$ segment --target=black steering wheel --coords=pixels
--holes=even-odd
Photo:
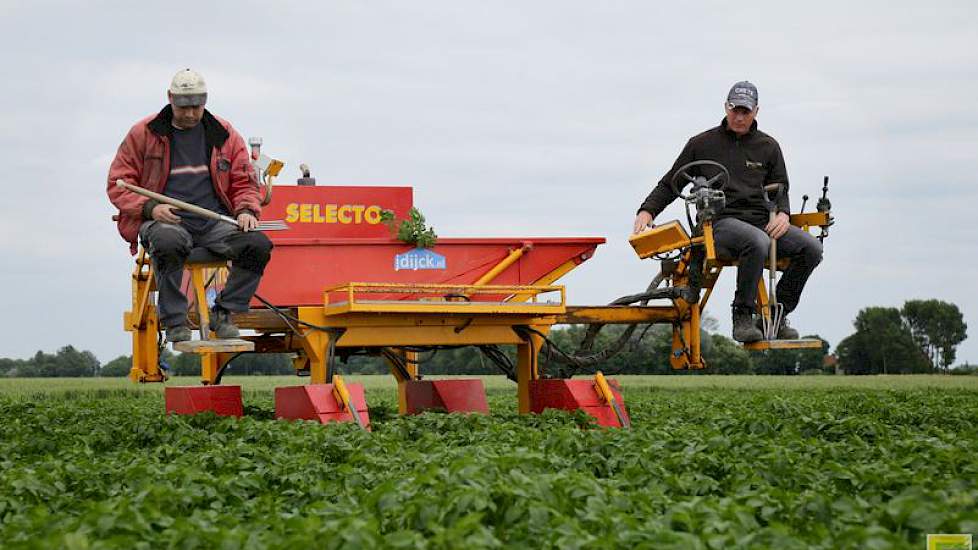
[[[691,200],[691,196],[682,194],[680,191],[688,184],[692,183],[694,188],[701,187],[709,187],[717,190],[721,190],[725,188],[730,179],[730,174],[726,167],[718,162],[710,160],[698,160],[686,164],[678,168],[673,175],[669,183],[674,194],[687,201]],[[720,172],[708,179],[701,176],[693,177],[686,170],[698,166],[712,166],[720,169]],[[676,184],[681,177],[684,180],[680,186]]]

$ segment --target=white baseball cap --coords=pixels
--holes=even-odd
[[[207,92],[206,84],[202,76],[197,72],[191,69],[187,68],[175,74],[170,84],[169,91],[172,95],[172,100],[175,106],[196,106],[206,104]]]

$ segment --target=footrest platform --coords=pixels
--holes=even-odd
[[[254,351],[254,343],[250,341],[239,339],[230,339],[226,340],[195,340],[173,343],[173,349],[180,352],[191,353],[227,353],[250,352]]]
[[[823,341],[819,339],[796,339],[792,340],[763,340],[755,342],[743,344],[744,349],[755,351],[761,351],[771,349],[776,350],[799,349],[820,349],[823,345]]]

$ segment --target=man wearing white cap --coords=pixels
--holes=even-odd
[[[691,138],[672,167],[659,182],[640,207],[634,222],[633,230],[636,234],[653,225],[653,219],[677,197],[669,183],[679,168],[692,161],[712,160],[728,168],[730,178],[724,189],[726,204],[713,223],[715,244],[718,256],[738,260],[737,287],[732,305],[733,315],[733,336],[736,341],[749,342],[761,340],[764,336],[752,318],[757,296],[757,284],[762,275],[769,250],[770,239],[777,239],[778,256],[791,258],[791,263],[777,285],[777,295],[787,314],[796,308],[807,279],[822,259],[822,245],[816,238],[789,223],[788,179],[784,159],[779,145],[773,137],[757,129],[758,95],[756,87],[751,82],[741,81],[732,86],[724,103],[725,116],[720,125]],[[763,186],[775,183],[782,183],[782,191],[775,199],[776,217],[771,221]],[[710,166],[698,166],[690,169],[692,176],[714,177],[720,169]],[[784,318],[778,332],[778,339],[795,339],[799,332],[789,327]]]
[[[168,103],[162,110],[139,121],[132,127],[120,146],[109,170],[107,190],[110,200],[119,209],[118,230],[134,254],[141,239],[152,259],[158,287],[160,320],[170,342],[190,340],[191,334],[187,320],[187,299],[180,289],[185,261],[192,247],[204,247],[214,254],[233,261],[230,275],[211,312],[211,327],[221,339],[238,337],[238,328],[231,322],[230,313],[247,311],[269,258],[272,244],[264,234],[255,230],[261,210],[258,186],[245,142],[230,124],[206,111],[207,89],[203,76],[187,68],[174,75],[167,93]],[[239,227],[210,220],[139,195],[115,185],[120,180],[236,218]]]

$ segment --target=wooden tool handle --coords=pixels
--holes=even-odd
[[[129,184],[117,178],[116,185],[138,194],[155,200],[159,202],[171,205],[186,211],[200,215],[207,218],[226,222],[238,225],[236,220],[230,217],[222,215],[199,206],[154,192],[147,189]]]

